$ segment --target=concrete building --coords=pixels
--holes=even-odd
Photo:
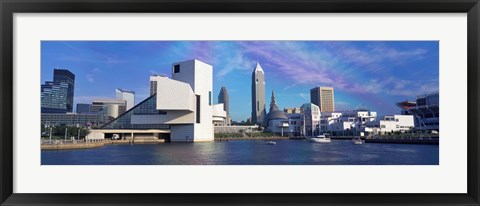
[[[320,115],[321,115],[319,107],[317,105],[310,103],[306,103],[301,106],[301,114],[303,118],[303,129],[302,134],[306,136],[315,136],[319,134]]]
[[[226,121],[228,120],[227,113],[228,112],[224,111],[224,107],[223,103],[221,104],[217,104],[213,105],[213,114],[212,119],[214,126],[226,126],[230,124]]]
[[[258,130],[259,125],[246,125],[242,126],[238,125],[234,125],[230,126],[215,126],[214,129],[214,133],[238,133],[245,132],[250,133]]]
[[[109,122],[118,117],[126,111],[126,102],[125,100],[117,99],[97,99],[92,101],[91,112],[99,115],[99,122],[100,124],[104,124]]]
[[[144,138],[163,139],[174,142],[190,142],[213,141],[213,110],[212,85],[213,68],[212,66],[198,60],[190,60],[172,64],[172,79],[165,77],[156,77],[157,89],[156,93],[140,103],[100,129],[95,131],[96,137],[100,133],[104,134],[107,139],[114,134],[118,134],[123,139],[133,139]]]
[[[373,134],[383,134],[396,132],[401,131],[399,132],[404,132],[412,130],[414,127],[414,116],[412,115],[391,115],[387,116],[383,116],[385,117],[383,119],[370,122],[366,123],[366,126],[372,128]]]
[[[52,126],[65,125],[70,126],[74,126],[89,127],[91,126],[98,125],[98,121],[97,116],[96,114],[84,114],[68,113],[64,114],[54,113],[42,113],[41,116],[41,122],[43,125]]]
[[[439,132],[439,94],[437,91],[436,93],[426,94],[417,96],[415,101],[407,101],[396,103],[397,106],[402,109],[401,113],[407,115],[413,115],[415,124],[415,130],[424,131],[435,131]]]
[[[261,124],[264,122],[264,118],[266,114],[265,93],[265,81],[264,72],[262,68],[258,62],[257,62],[256,66],[252,74],[252,111],[251,120],[253,124]]]
[[[224,108],[223,109],[226,113],[227,117],[226,120],[226,124],[229,125],[231,124],[231,119],[229,113],[229,95],[227,91],[226,87],[223,86],[220,91],[219,95],[218,96],[218,102],[219,104],[223,104]]]
[[[46,81],[45,84],[41,85],[41,113],[67,113],[68,109],[67,110],[68,96],[68,91],[69,85],[65,82]]]
[[[150,76],[150,96],[156,94],[157,90],[157,81],[163,77],[166,77],[162,75],[158,75],[154,74],[155,75]]]
[[[288,114],[299,114],[301,113],[301,109],[298,107],[294,107],[296,108],[284,108],[284,112]]]
[[[334,91],[333,87],[316,87],[310,90],[310,92],[311,102],[319,107],[321,112],[331,112],[335,111],[334,100]]]
[[[81,114],[87,113],[91,113],[91,106],[93,105],[89,104],[83,103],[78,103],[77,102],[76,113]]]
[[[332,135],[352,135],[354,134],[359,135],[360,132],[370,132],[374,131],[365,124],[376,121],[377,117],[377,112],[372,111],[365,109],[357,109],[350,111],[326,112],[321,112],[320,125],[320,133],[328,133]]]
[[[133,91],[125,90],[118,88],[115,91],[115,93],[116,99],[125,100],[126,102],[126,110],[128,110],[132,108],[135,104],[135,92]]]
[[[266,116],[264,124],[266,128],[265,131],[276,133],[278,133],[283,136],[285,134],[283,133],[288,133],[288,128],[289,126],[288,121],[288,117],[284,111],[278,109],[278,108],[274,91],[272,91],[272,93],[269,112]]]
[[[67,112],[73,112],[73,102],[74,92],[75,76],[73,73],[68,70],[64,69],[54,69],[53,80],[53,82],[58,82],[65,83],[68,85],[67,92],[67,100],[66,104]]]

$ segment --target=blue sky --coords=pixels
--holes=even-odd
[[[216,102],[221,87],[225,85],[230,96],[230,112],[233,119],[239,121],[248,119],[251,112],[251,74],[258,60],[265,72],[267,108],[272,90],[275,90],[279,108],[298,107],[310,101],[309,90],[317,86],[333,86],[335,90],[335,106],[337,110],[346,110],[353,109],[360,105],[377,112],[381,115],[396,114],[400,111],[393,103],[408,99],[413,100],[417,95],[439,91],[439,41],[43,41],[41,48],[41,79],[42,83],[53,79],[53,68],[67,69],[76,74],[74,103],[89,103],[96,98],[114,98],[115,88],[119,88],[136,91],[136,104],[149,96],[149,76],[155,73],[171,76],[171,63],[195,58],[213,66],[213,84],[214,102]]]

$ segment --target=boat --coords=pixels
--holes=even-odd
[[[311,142],[320,143],[330,143],[331,141],[332,140],[328,137],[325,136],[327,135],[317,135],[319,136],[309,138],[310,143]]]
[[[361,138],[357,137],[359,138],[355,138],[353,140],[352,138],[353,144],[358,145],[359,145],[363,144],[363,140],[362,142]]]
[[[276,142],[272,141],[268,141],[266,142],[265,143],[265,144],[270,145],[276,145]]]

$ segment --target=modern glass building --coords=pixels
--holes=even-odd
[[[169,125],[165,124],[132,124],[132,116],[136,114],[136,117],[143,117],[144,120],[148,119],[149,115],[165,115],[168,113],[156,109],[157,102],[156,93],[135,106],[112,121],[102,126],[102,129],[169,129]]]
[[[74,92],[75,76],[73,73],[68,70],[62,69],[54,69],[53,81],[56,82],[66,83],[68,85],[67,94],[67,99],[66,103],[67,111],[69,112],[73,112],[73,102]]]
[[[69,87],[67,83],[63,82],[48,81],[44,83],[46,84],[41,85],[41,113],[66,113],[68,110],[67,106],[68,92]]]
[[[81,114],[86,113],[90,113],[91,111],[91,106],[92,106],[91,104],[79,103],[78,102],[76,109],[76,113]]]

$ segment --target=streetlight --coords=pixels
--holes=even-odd
[[[67,134],[68,128],[66,126],[65,131],[65,142],[67,139]]]

